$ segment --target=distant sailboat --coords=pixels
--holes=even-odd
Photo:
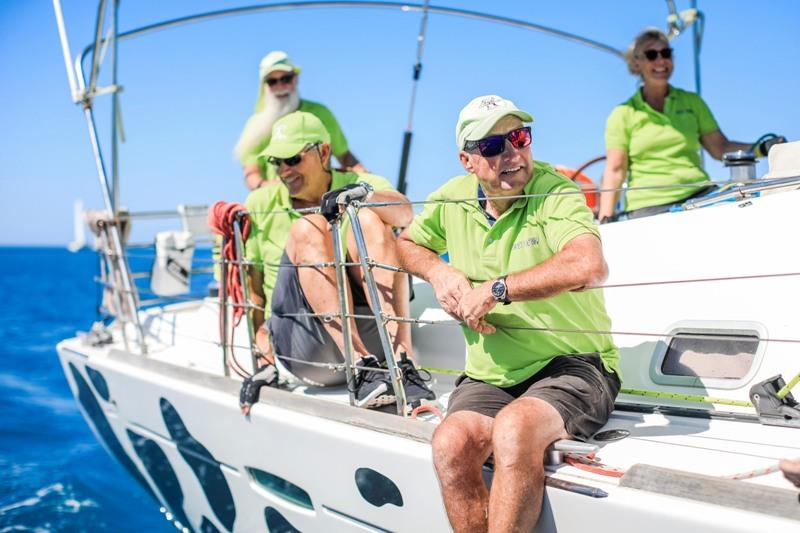
[[[84,228],[85,226],[84,221],[82,200],[78,199],[74,201],[73,218],[73,225],[74,233],[73,240],[67,246],[68,250],[72,252],[76,252],[82,249],[86,246],[86,238]]]

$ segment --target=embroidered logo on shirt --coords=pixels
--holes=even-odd
[[[514,243],[512,247],[514,251],[529,247],[539,245],[539,237],[532,237],[525,240]]]
[[[692,114],[694,113],[692,109],[691,108],[687,108],[685,109],[679,109],[675,111],[675,114],[684,114],[689,113],[687,114]]]

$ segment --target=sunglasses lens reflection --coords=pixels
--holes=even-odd
[[[511,131],[504,135],[494,135],[486,137],[477,141],[469,141],[465,146],[465,150],[470,151],[477,149],[483,157],[494,157],[504,152],[506,139],[508,139],[512,146],[518,149],[530,145],[531,141],[531,129],[528,125]]]
[[[504,151],[504,144],[505,140],[504,136],[498,135],[487,137],[478,141],[478,148],[481,155],[485,157],[492,157],[498,155]]]
[[[531,129],[528,127],[523,127],[512,131],[507,134],[507,137],[510,143],[517,149],[525,147],[531,144]]]

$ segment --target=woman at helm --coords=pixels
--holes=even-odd
[[[754,145],[730,140],[723,134],[709,108],[699,95],[671,86],[669,81],[674,69],[673,51],[665,34],[658,29],[650,28],[641,32],[625,53],[629,71],[641,78],[641,85],[630,99],[614,108],[607,120],[605,134],[607,162],[602,179],[600,205],[598,217],[601,223],[613,217],[621,185],[627,178],[629,186],[622,211],[630,219],[667,212],[673,206],[693,197],[707,193],[713,186],[701,163],[700,152],[701,145],[714,158],[720,160],[726,152],[753,149],[758,157],[764,157],[773,144],[786,141],[783,137],[774,137]]]

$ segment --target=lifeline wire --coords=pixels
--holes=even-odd
[[[694,403],[707,403],[743,407],[754,407],[750,402],[707,396],[664,392],[638,389],[622,388],[619,393],[637,396],[674,399]],[[282,361],[289,361],[310,366],[325,368],[335,371],[344,371],[345,363],[330,363],[309,361],[280,354],[271,354]],[[432,374],[445,375],[461,375],[463,370],[426,366],[419,368]],[[219,342],[181,333],[176,333],[177,336],[219,346]],[[353,368],[388,373],[388,369],[366,367],[356,364]],[[786,387],[790,389],[800,381],[800,373]],[[230,349],[237,348],[250,351],[249,346],[230,344]],[[349,317],[374,319],[373,315],[347,315]],[[288,316],[297,316],[301,315],[316,316],[310,313],[306,314],[299,313]],[[746,479],[739,475],[729,477],[736,479]],[[237,371],[240,376],[245,377]]]
[[[361,202],[352,202],[359,208],[414,205],[420,205],[458,203],[476,203],[480,200],[476,196],[467,198],[409,201]],[[701,183],[689,184],[661,185],[606,188],[600,188],[590,191],[594,193],[627,191],[640,190],[650,190],[684,188],[699,188],[703,187],[729,185],[729,182],[717,182],[710,181]],[[528,198],[541,198],[551,196],[584,195],[586,191],[580,189],[566,191],[500,196],[491,197],[492,199],[505,200]],[[290,215],[294,213],[309,214],[320,213],[320,207],[313,207],[294,210],[258,211],[248,211],[247,214],[271,215],[283,214]]]
[[[498,331],[530,331],[572,334],[582,334],[655,337],[660,339],[687,338],[703,340],[725,340],[737,342],[767,342],[800,344],[800,339],[788,339],[761,337],[749,339],[738,336],[700,334],[683,332],[670,334],[666,333],[579,329],[524,326],[495,326]],[[435,320],[396,316],[381,313],[382,318],[386,321],[392,321],[422,325],[434,325],[468,327],[465,323],[454,320]],[[286,318],[319,318],[326,323],[342,316],[339,312],[325,312],[321,313],[274,313],[275,316]],[[375,315],[347,313],[345,317],[352,319],[375,320]],[[228,306],[256,309],[266,312],[266,308],[252,304],[235,304],[229,303]],[[793,385],[800,381],[800,375],[798,375]]]

